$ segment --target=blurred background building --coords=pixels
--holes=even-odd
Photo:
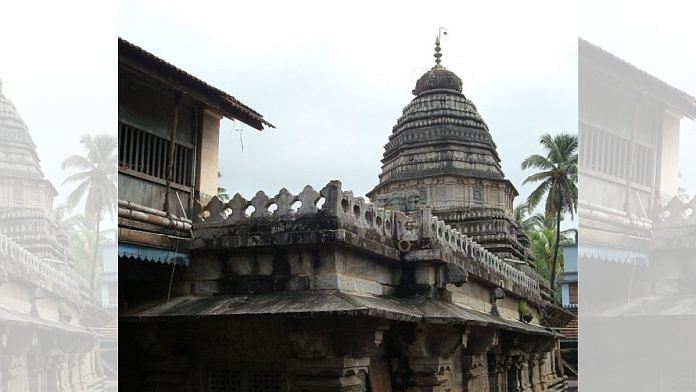
[[[68,240],[58,212],[52,203],[58,192],[43,175],[35,145],[28,128],[11,101],[2,94],[2,85],[0,81],[0,391],[102,391],[106,387],[99,344],[99,335],[93,328],[106,325],[111,315],[102,309],[88,281],[77,272],[76,263],[68,248]]]
[[[602,353],[604,361],[579,361],[588,382],[580,386],[589,390],[673,391],[691,390],[696,383],[691,367],[696,357],[696,347],[691,333],[696,325],[696,297],[693,284],[684,283],[694,281],[693,233],[696,226],[693,216],[694,200],[682,199],[679,188],[679,162],[681,119],[696,119],[696,99],[635,66],[580,38],[579,45],[579,125],[580,149],[579,254],[581,309],[580,339],[586,352]],[[612,363],[609,368],[600,362]]]

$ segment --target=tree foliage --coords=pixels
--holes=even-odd
[[[559,270],[562,266],[562,253],[559,259],[559,251],[562,241],[562,234],[559,226],[564,214],[569,214],[573,219],[577,211],[578,191],[577,187],[578,173],[578,142],[577,135],[562,133],[557,135],[543,134],[539,141],[545,153],[529,155],[522,163],[522,169],[533,169],[537,171],[525,179],[524,184],[536,184],[536,188],[531,192],[526,202],[526,211],[533,211],[546,197],[543,217],[537,217],[527,223],[530,228],[536,226],[537,230],[531,233],[530,237],[536,237],[540,260],[534,257],[541,274],[545,266],[549,269],[545,275],[551,278],[551,290],[555,290],[556,278]],[[547,246],[551,246],[551,257],[547,260],[544,252]],[[550,225],[550,231],[546,232]],[[532,244],[534,248],[534,238]]]
[[[92,238],[90,242],[86,239],[84,244],[90,248],[91,253],[89,257],[90,267],[90,286],[94,288],[99,253],[100,237],[100,226],[102,219],[106,216],[113,216],[117,200],[117,173],[116,169],[117,161],[117,140],[113,136],[105,134],[95,135],[86,135],[81,138],[80,143],[84,150],[84,154],[74,154],[67,157],[62,164],[63,170],[71,170],[75,172],[65,179],[64,184],[77,184],[68,196],[66,205],[71,211],[84,202],[84,221],[85,227],[93,227],[90,234],[86,231],[85,235]],[[88,257],[82,254],[81,258]]]

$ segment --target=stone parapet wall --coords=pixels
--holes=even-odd
[[[8,279],[7,274],[11,274],[19,278],[32,283],[39,287],[49,291],[57,295],[75,302],[80,301],[80,290],[78,281],[65,273],[49,265],[49,264],[25,249],[7,236],[0,234],[0,279]]]
[[[499,286],[517,295],[537,302],[540,298],[540,276],[532,276],[512,266],[432,214],[429,208],[425,207],[407,213],[380,208],[355,196],[349,191],[343,191],[339,181],[332,181],[319,192],[310,186],[305,187],[297,196],[283,188],[273,199],[260,190],[250,201],[237,194],[228,202],[224,203],[215,197],[204,207],[199,205],[197,213],[194,218],[192,250],[205,250],[311,244],[324,244],[334,242],[341,242],[358,250],[378,255],[386,260],[429,261],[457,265],[465,272],[493,286]],[[254,211],[246,212],[251,206]]]

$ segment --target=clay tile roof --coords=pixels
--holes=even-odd
[[[170,84],[219,111],[227,118],[239,120],[261,131],[264,126],[274,128],[276,127],[264,119],[262,115],[229,94],[211,85],[135,45],[119,37],[119,63],[123,59],[128,60],[131,64],[136,65],[139,69],[164,82]]]

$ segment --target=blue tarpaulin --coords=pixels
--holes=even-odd
[[[118,257],[131,258],[141,261],[145,261],[168,264],[174,264],[188,266],[189,264],[189,255],[185,253],[162,249],[137,245],[118,243]]]

